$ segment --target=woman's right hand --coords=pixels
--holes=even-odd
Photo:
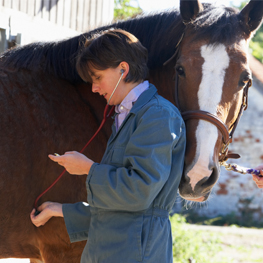
[[[37,227],[44,225],[51,217],[63,217],[62,206],[62,204],[53,202],[45,202],[37,208],[40,213],[41,214],[35,215],[35,207],[30,214],[30,218],[33,224]]]

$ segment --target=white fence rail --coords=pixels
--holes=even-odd
[[[82,32],[86,32],[100,26],[109,24],[113,20],[114,8],[114,0],[0,0],[0,53],[14,44],[15,42],[22,45],[37,41],[53,41],[75,36]]]
[[[34,16],[56,24],[60,26],[64,26],[72,29],[78,31],[83,32],[105,24],[113,19],[114,0],[0,0],[0,6],[23,12],[30,16]]]

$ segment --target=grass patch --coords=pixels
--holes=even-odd
[[[198,263],[231,263],[231,260],[228,258],[218,258],[217,254],[222,250],[221,246],[222,242],[220,233],[211,233],[211,232],[189,229],[188,230],[186,220],[182,215],[175,214],[169,219],[171,219],[173,238],[173,247],[174,263],[187,263],[191,262]]]
[[[174,263],[237,263],[235,262],[244,263],[252,263],[263,262],[263,252],[262,248],[263,240],[263,234],[259,233],[254,230],[251,232],[245,231],[241,231],[245,229],[234,226],[234,232],[231,227],[227,227],[227,232],[222,226],[222,231],[217,228],[205,227],[200,230],[201,226],[196,225],[194,226],[188,223],[185,217],[179,214],[175,214],[169,219],[171,220],[173,239],[173,249]],[[212,219],[209,223],[215,223]]]

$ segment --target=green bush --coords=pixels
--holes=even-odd
[[[262,63],[263,63],[263,41],[261,42],[254,42],[252,39],[250,43],[250,48],[252,51],[252,55],[256,58]]]
[[[139,4],[137,7],[132,5],[131,0],[114,0],[114,20],[126,20],[126,19],[134,17],[139,14],[142,13],[142,10],[139,6]]]
[[[262,63],[263,63],[263,24],[262,24],[257,31],[255,35],[250,42],[250,47],[252,55],[256,58]],[[242,1],[239,6],[236,6],[231,3],[233,6],[241,10],[247,3],[249,1]]]

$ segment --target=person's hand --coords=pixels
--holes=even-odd
[[[257,185],[259,189],[260,188],[263,188],[263,177],[260,177],[256,175],[253,175],[253,179]],[[260,165],[254,169],[260,170],[261,175],[263,176],[263,164],[261,165]]]
[[[80,153],[75,151],[70,151],[72,152],[67,152],[63,155],[59,156],[52,155],[48,155],[49,158],[55,162],[56,162],[62,166],[64,166],[67,171],[71,174],[79,175],[88,174],[90,169],[90,168],[94,162],[88,158],[84,155]]]
[[[58,203],[50,202],[46,202],[37,208],[40,213],[36,217],[35,214],[35,207],[30,214],[30,218],[33,224],[38,227],[43,225],[52,217],[63,217],[62,206],[62,204]]]

